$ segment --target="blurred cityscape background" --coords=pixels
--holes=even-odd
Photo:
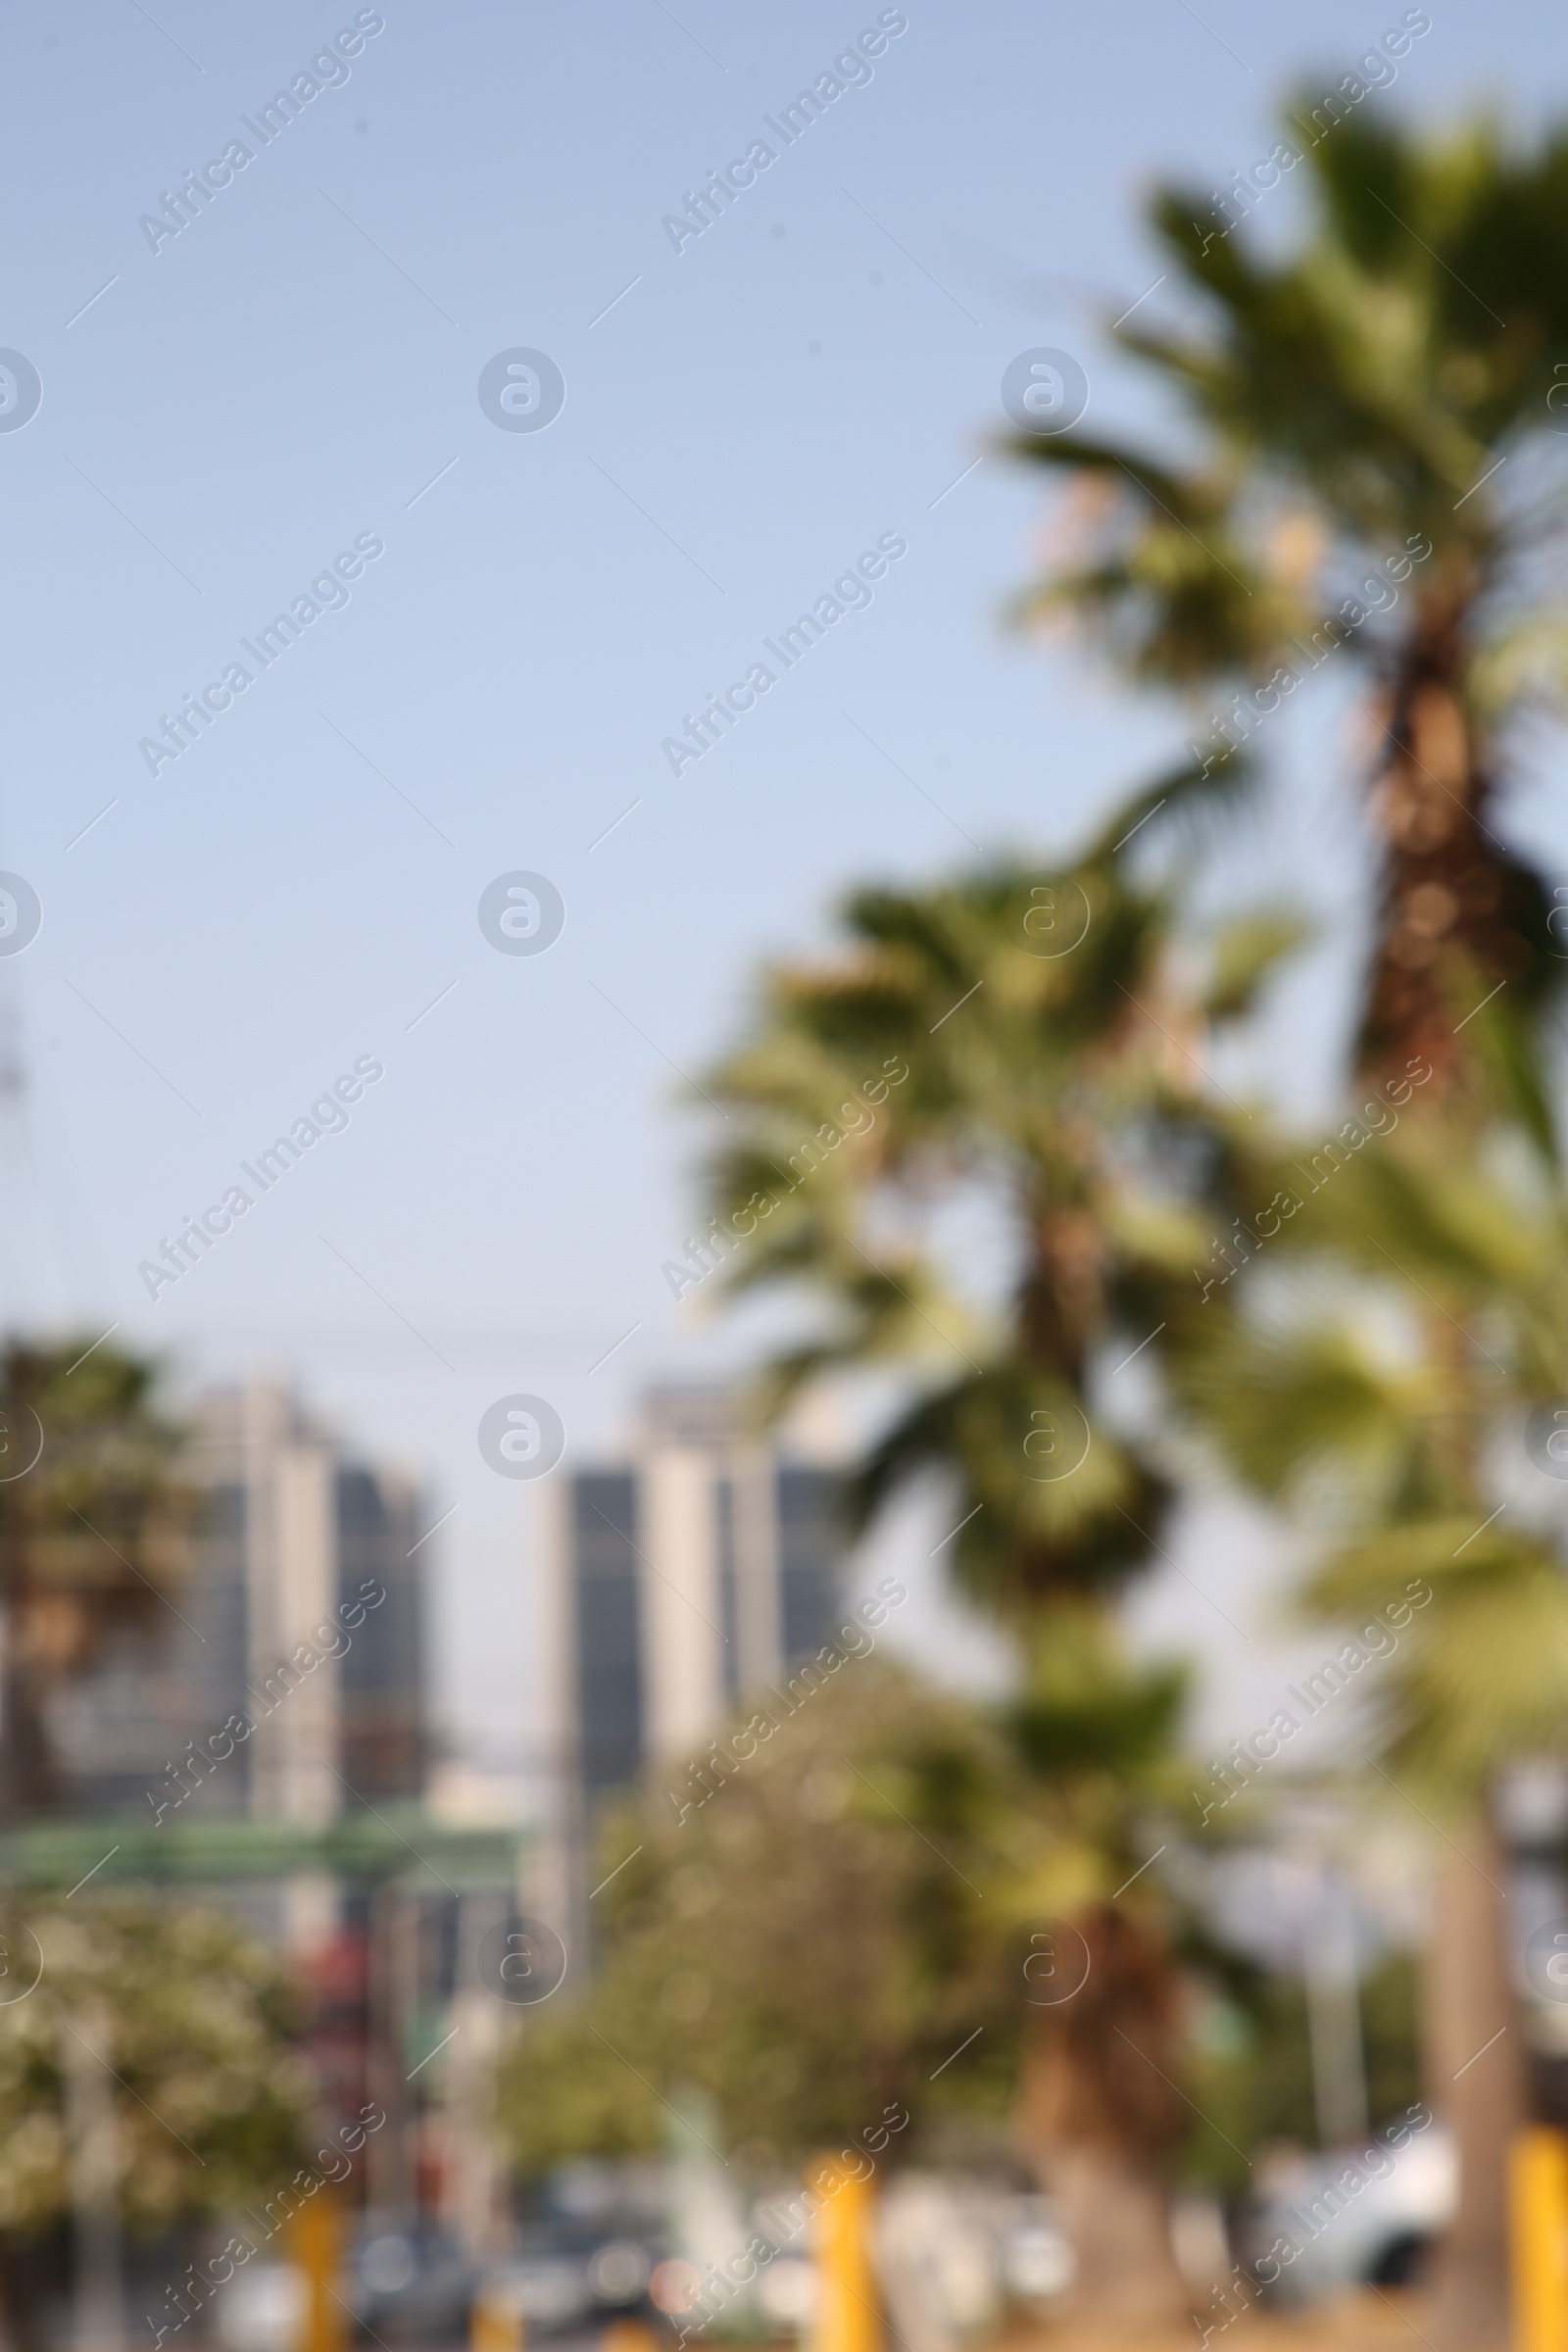
[[[1563,1184],[1568,472],[1568,153],[1545,13],[1130,0],[1071,20],[1014,4],[741,16],[712,0],[625,0],[607,13],[284,6],[247,23],[177,0],[12,27],[0,439],[12,541],[0,891],[0,2340],[15,2352],[346,2352],[349,2346],[653,2352],[742,2340],[813,2352],[1067,2352],[1214,2337],[1568,2352],[1568,1199]]]

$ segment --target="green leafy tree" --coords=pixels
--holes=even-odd
[[[0,2244],[12,2323],[28,2336],[27,2270],[16,2257],[27,2242],[71,2214],[76,2201],[72,2082],[85,2070],[96,2087],[104,2128],[92,2155],[102,2193],[131,2232],[157,2236],[189,2218],[225,2216],[289,2180],[302,2158],[313,2091],[309,2072],[288,2039],[298,2021],[294,1989],[278,1955],[218,1912],[127,1894],[7,1904],[0,1922]]]
[[[153,2235],[186,2215],[229,2213],[300,2161],[312,2078],[288,2038],[299,2021],[293,1983],[276,1952],[220,1913],[128,1893],[70,1911],[51,1905],[8,1910],[4,1930],[9,1984],[38,1969],[37,1988],[0,2007],[0,2107],[7,2125],[0,2153],[0,2228],[24,2235],[70,2210],[69,2153],[64,2119],[62,2051],[79,2015],[94,2015],[104,2026],[98,2060],[115,2079],[120,2206],[130,2229]]]
[[[1230,1954],[1204,1947],[1190,1957],[1204,1993],[1193,2025],[1188,2084],[1200,2116],[1179,2157],[1183,2181],[1229,2199],[1247,2198],[1255,2188],[1252,2166],[1244,2153],[1283,2142],[1311,2147],[1318,2135],[1307,2000],[1302,1983],[1256,1967]],[[1411,1955],[1398,1951],[1381,1962],[1358,1987],[1369,2111],[1374,2128],[1403,2116],[1421,2092],[1416,1970]]]
[[[848,1655],[832,1680],[789,1703],[760,1694],[771,1715],[742,1717],[719,1744],[729,1766],[709,1765],[710,1796],[684,1776],[675,1800],[658,1784],[607,1814],[598,1838],[604,1870],[617,1873],[595,1902],[604,1946],[585,1993],[530,2017],[507,2066],[501,2106],[515,2163],[530,2177],[577,2154],[633,2154],[665,2144],[671,2108],[692,2091],[704,2095],[741,2171],[763,2182],[882,2124],[889,2107],[919,2123],[1004,2106],[1017,2022],[977,1899],[996,1868],[990,1838],[1001,1811],[1002,1750],[968,1711],[880,1657]],[[931,2073],[981,2026],[986,2038],[932,2084]]]

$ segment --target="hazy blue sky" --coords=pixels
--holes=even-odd
[[[1004,630],[1003,603],[1027,571],[1039,484],[992,456],[950,492],[998,427],[1004,368],[1031,344],[1066,346],[1089,370],[1093,423],[1145,416],[1144,396],[1095,325],[1157,277],[1137,211],[1151,178],[1177,170],[1207,187],[1266,151],[1282,87],[1335,77],[1403,13],[1392,0],[1055,6],[907,0],[907,30],[704,235],[675,253],[661,219],[735,156],[882,11],[853,0],[765,11],[714,0],[546,9],[386,3],[383,28],[268,147],[240,125],[365,11],[290,0],[251,13],[178,0],[15,17],[1,106],[9,269],[0,338],[41,373],[40,413],[0,442],[7,527],[2,863],[40,894],[43,931],[0,975],[30,1089],[4,1169],[6,1312],[169,1348],[192,1379],[282,1364],[366,1446],[428,1472],[435,1538],[444,1684],[469,1734],[515,1740],[523,1674],[523,1497],[479,1461],[474,1425],[499,1394],[538,1390],[559,1405],[575,1460],[612,1437],[647,1377],[692,1372],[735,1347],[677,1313],[658,1269],[688,1229],[701,1134],[681,1088],[735,1031],[758,956],[818,938],[848,878],[928,874],[982,846],[1048,850],[1182,740],[1179,723]],[[1554,106],[1558,21],[1535,5],[1433,2],[1433,24],[1373,109]],[[1291,788],[1269,857],[1346,937],[1361,881],[1344,791],[1326,780],[1343,714],[1324,700],[1279,722]],[[885,532],[908,543],[874,594],[678,781],[660,743]],[[194,1270],[151,1301],[136,1267],[362,1055],[386,1074]],[[563,937],[538,958],[495,954],[475,920],[484,886],[517,867],[551,876],[567,909]],[[565,408],[544,432],[499,431],[479,407],[480,369],[514,347],[544,350],[565,377]],[[265,673],[239,650],[363,534],[385,550]],[[137,742],[238,659],[256,680],[179,759],[149,774]],[[155,254],[137,219],[238,137],[255,159]],[[1310,1096],[1344,987],[1329,960],[1312,983],[1317,1060],[1287,1011],[1268,1074]],[[1152,1615],[1204,1648],[1225,1630],[1177,1583]],[[1234,1533],[1189,1563],[1229,1590],[1244,1554]],[[1548,771],[1520,806],[1537,828],[1562,808]]]

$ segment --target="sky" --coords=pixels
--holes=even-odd
[[[498,1397],[537,1393],[562,1416],[567,1469],[616,1444],[647,1382],[741,1368],[755,1339],[674,1302],[660,1270],[691,1228],[711,1122],[692,1085],[743,1027],[760,960],[822,946],[852,880],[921,880],[1004,849],[1049,858],[1185,745],[1183,719],[1008,625],[1040,528],[1041,482],[994,452],[1007,367],[1035,348],[1066,352],[1085,377],[1091,429],[1163,429],[1106,322],[1131,304],[1170,317],[1139,205],[1161,174],[1208,189],[1269,150],[1284,90],[1330,84],[1405,13],[1387,0],[956,6],[636,0],[566,10],[277,0],[265,12],[112,0],[15,19],[1,102],[9,264],[0,348],[0,474],[8,525],[0,863],[37,894],[38,936],[0,965],[9,1105],[0,1167],[4,1319],[160,1350],[187,1388],[260,1368],[286,1374],[357,1447],[426,1482],[437,1712],[466,1752],[515,1764],[527,1749],[530,1491],[486,1468],[476,1430]],[[1328,1102],[1365,880],[1332,685],[1280,721],[1273,814],[1234,844],[1238,884],[1304,896],[1323,933],[1241,1073],[1305,1115]],[[1197,1508],[1140,1611],[1143,1634],[1200,1658],[1212,1726],[1241,1734],[1293,1656],[1261,1632],[1279,1546],[1253,1517],[1221,1500]],[[1527,127],[1559,100],[1544,8],[1440,1],[1375,109],[1439,116],[1493,99]],[[899,543],[871,590],[700,759],[672,762],[662,745],[863,555]],[[150,1293],[137,1267],[358,1065],[353,1107],[179,1280]],[[953,1623],[917,1510],[884,1539],[919,1579],[907,1638],[923,1656],[982,1683],[997,1661],[981,1630]],[[500,953],[479,923],[481,896],[515,873],[545,876],[564,920],[542,953]],[[765,125],[865,32],[868,69],[789,144]],[[698,236],[664,222],[759,139],[776,156]],[[1545,752],[1513,804],[1523,837],[1561,829],[1563,772]],[[175,757],[154,739],[206,687],[208,718]],[[257,635],[300,599],[322,608],[262,662]],[[164,198],[208,165],[208,198],[172,232]],[[302,75],[321,85],[280,128],[257,114]],[[1298,197],[1284,184],[1258,233],[1288,237]]]

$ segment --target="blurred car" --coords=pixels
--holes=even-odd
[[[764,2322],[775,2336],[803,2336],[808,2332],[817,2305],[817,2274],[815,2264],[803,2254],[785,2250],[759,2272],[757,2291],[759,2308]]]
[[[1019,2194],[1005,2200],[1001,2213],[1000,2258],[1003,2282],[1008,2293],[1022,2301],[1048,2304],[1062,2296],[1072,2284],[1077,2259],[1057,2201],[1045,2195]]]
[[[359,2230],[351,2252],[348,2290],[344,2298],[358,2323],[377,2335],[416,2335],[434,2340],[451,2340],[465,2335],[481,2269],[454,2239],[429,2223],[405,2217],[369,2216]]]
[[[291,2264],[262,2260],[237,2270],[214,2305],[217,2337],[223,2352],[292,2352],[299,2342],[309,2307],[310,2287],[305,2273]]]
[[[1415,2132],[1397,2149],[1379,2139],[1319,2153],[1273,2157],[1266,2163],[1264,2199],[1244,2217],[1239,2235],[1245,2259],[1272,2296],[1293,2304],[1307,2303],[1353,2284],[1403,2284],[1415,2275],[1425,2251],[1451,2219],[1457,2197],[1457,2156],[1451,2137],[1436,2125]]]
[[[898,2176],[884,2191],[875,2225],[878,2267],[896,2336],[912,2352],[950,2352],[995,2328],[1008,2298],[1046,2314],[1071,2283],[1075,2258],[1054,2201],[1042,2195],[1016,2192],[975,2176],[908,2170]]]
[[[563,2333],[598,2321],[648,2312],[648,2284],[662,2251],[644,2231],[618,2229],[608,2223],[586,2227],[580,2224],[551,2223],[526,2230],[515,2252],[484,2273],[483,2290],[519,2313],[528,2333]]]

